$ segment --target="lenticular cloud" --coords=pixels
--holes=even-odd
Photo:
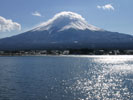
[[[9,19],[5,19],[4,17],[0,16],[0,32],[3,32],[15,30],[21,30],[21,25],[19,23],[15,22],[13,22],[13,21]]]
[[[58,13],[51,19],[46,22],[45,22],[38,26],[35,30],[43,31],[44,30],[50,30],[56,27],[59,31],[62,31],[67,29],[72,28],[76,29],[81,30],[89,29],[95,31],[100,30],[100,29],[92,25],[89,25],[84,18],[80,15],[76,13],[68,11],[63,11],[65,12]]]

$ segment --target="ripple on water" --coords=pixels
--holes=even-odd
[[[53,56],[48,56],[43,57],[16,57],[0,58],[0,100],[133,100],[133,56],[66,56],[68,57],[62,56]]]
[[[84,74],[86,75],[80,75],[75,82],[69,89],[71,89],[72,90],[70,91],[77,92],[78,97],[80,94],[79,100],[132,100],[133,98],[133,86],[132,88],[133,82],[133,65],[131,64],[132,60],[132,58],[118,58],[112,57],[114,58],[108,58],[107,56],[106,60],[103,56],[103,58],[98,58],[94,59],[94,62],[99,64],[95,65],[97,66],[92,66],[94,67],[93,72],[91,71],[83,71],[85,72]],[[102,69],[99,69],[99,65],[100,67]],[[128,76],[131,75],[131,78]],[[129,64],[126,62],[130,62]],[[89,65],[88,67],[90,67]],[[87,77],[84,77],[85,76]]]

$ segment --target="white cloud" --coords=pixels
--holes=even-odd
[[[111,4],[107,4],[103,6],[98,5],[97,7],[98,9],[109,10],[115,10],[115,9]]]
[[[40,16],[43,16],[38,12],[36,11],[31,14],[34,16],[42,17]]]
[[[41,23],[38,27],[33,30],[34,31],[38,30],[40,31],[45,30],[49,30],[53,28],[58,26],[59,31],[63,31],[63,30],[71,28],[83,30],[85,29],[89,29],[94,31],[101,30],[101,29],[87,23],[87,21],[80,15],[76,13],[68,11],[64,11],[59,13],[58,13],[52,18],[45,22]]]
[[[0,32],[4,32],[9,31],[9,32],[13,30],[21,30],[21,25],[19,23],[15,22],[14,23],[11,19],[7,19],[1,16],[0,17]]]

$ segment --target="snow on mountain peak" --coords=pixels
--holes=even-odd
[[[64,11],[64,12],[59,13],[55,15],[52,19],[48,20],[48,21],[41,24],[36,28],[32,31],[41,31],[46,30],[51,31],[56,28],[59,32],[60,31],[66,30],[72,28],[79,30],[83,30],[88,29],[92,31],[98,31],[103,30],[92,25],[89,25],[82,16],[78,14],[73,12],[69,12],[68,10],[68,12]]]

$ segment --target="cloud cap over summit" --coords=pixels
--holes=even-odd
[[[101,29],[92,25],[88,24],[86,20],[79,14],[72,12],[68,11],[65,11],[58,13],[51,19],[50,19],[46,22],[44,22],[41,24],[36,28],[34,30],[42,31],[45,30],[50,30],[56,27],[57,29],[58,27],[58,31],[62,31],[67,29],[74,28],[72,29],[83,30],[88,29],[92,31],[97,31],[101,30]]]

